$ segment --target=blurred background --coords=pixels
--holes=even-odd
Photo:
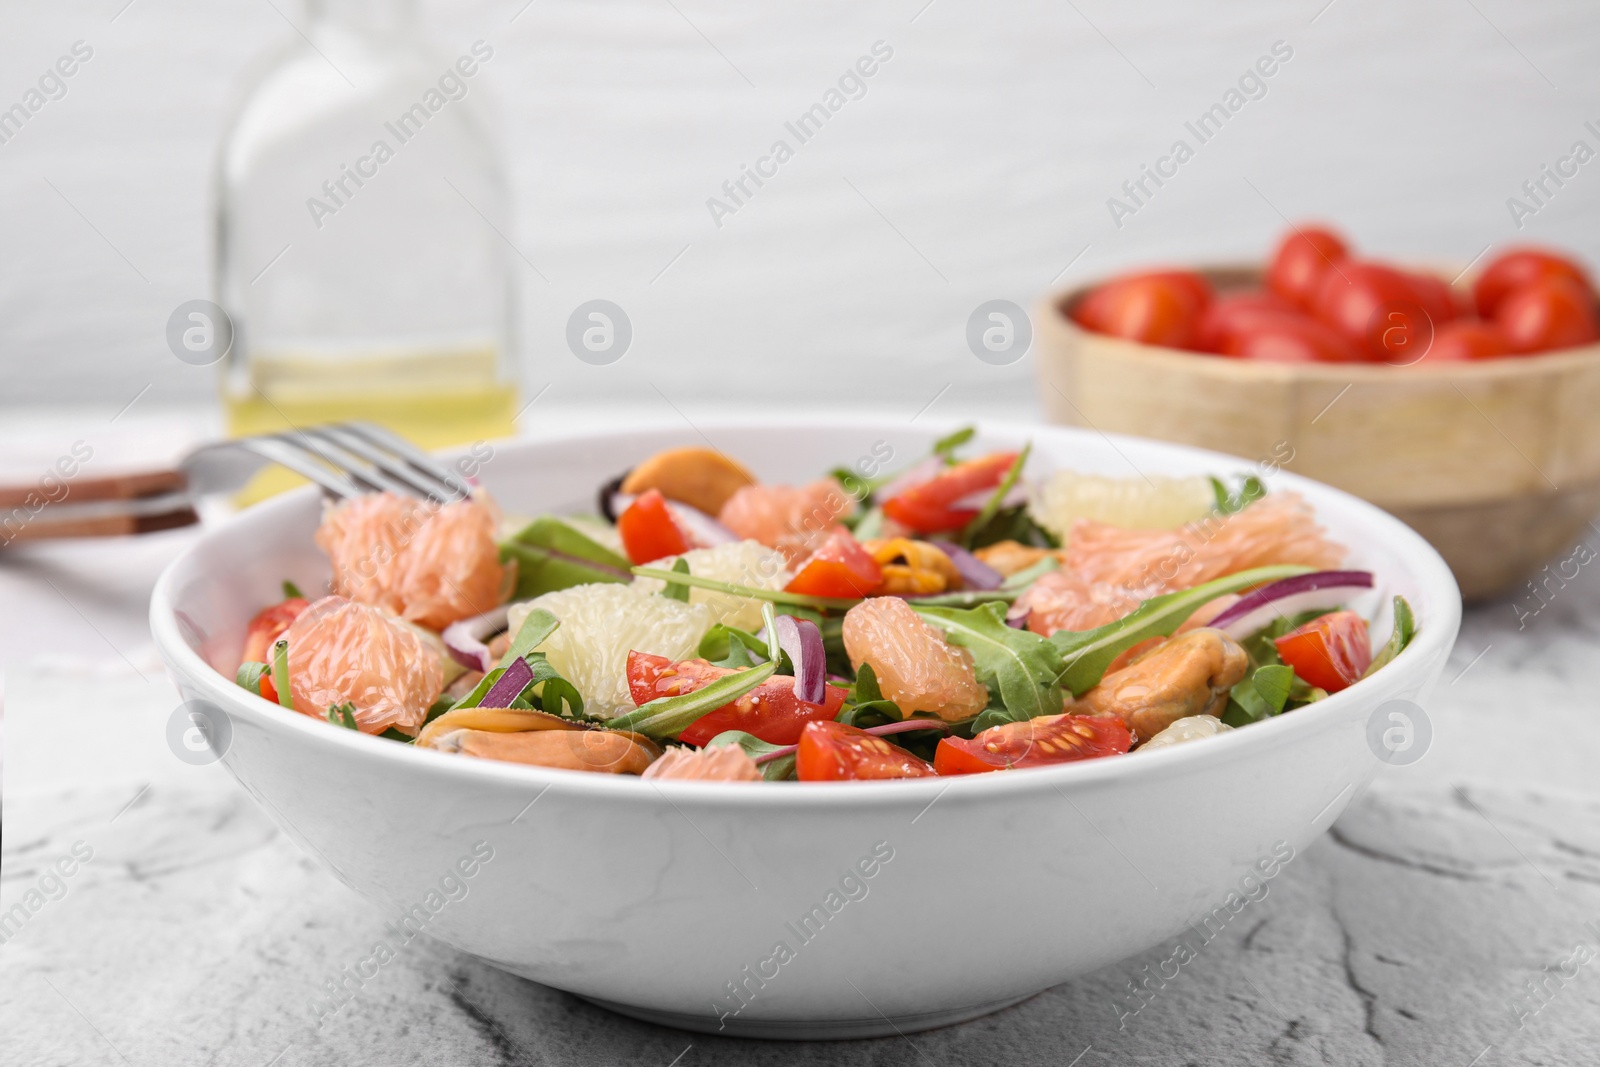
[[[456,209],[443,222],[475,240],[492,226],[509,262],[515,313],[514,367],[525,399],[549,389],[525,419],[558,406],[674,403],[726,410],[777,402],[918,409],[951,382],[936,411],[1035,413],[1031,361],[993,367],[972,357],[962,331],[978,303],[1003,298],[1029,308],[1045,290],[1135,264],[1263,258],[1288,219],[1332,218],[1368,253],[1467,263],[1490,246],[1525,238],[1564,246],[1592,263],[1600,254],[1600,164],[1584,168],[1518,228],[1506,201],[1581,138],[1600,145],[1583,123],[1600,119],[1600,8],[1573,0],[1532,5],[1496,0],[1332,0],[1290,4],[1034,2],[982,5],[949,0],[747,6],[710,0],[419,2],[419,27],[446,62],[482,40],[494,50],[470,90],[504,159],[506,211]],[[69,407],[217,410],[217,369],[174,360],[164,332],[175,307],[213,295],[214,159],[248,83],[283,47],[302,47],[310,14],[298,0],[60,0],[5,6],[0,47],[0,109],[16,102],[78,41],[93,50],[65,86],[0,145],[0,429]],[[1115,221],[1106,203],[1170,146],[1277,41],[1293,54],[1229,123],[1134,213]],[[564,332],[575,307],[602,298],[624,309],[635,335],[625,358],[604,366],[573,359]],[[784,130],[878,42],[893,50],[865,86],[803,146]],[[797,150],[752,198],[718,220],[706,204],[783,137]],[[271,271],[291,275],[318,235],[307,218]]]

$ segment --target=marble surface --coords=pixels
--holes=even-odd
[[[21,905],[27,919],[0,946],[0,1061],[24,1065],[597,1064],[1054,1064],[1058,1065],[1423,1064],[1450,1066],[1593,1064],[1600,1019],[1600,732],[1591,680],[1600,670],[1600,584],[1586,571],[1531,616],[1504,602],[1470,610],[1446,677],[1425,708],[1435,731],[1429,752],[1411,767],[1387,769],[1324,838],[1306,850],[1172,979],[1156,979],[1175,942],[1061,986],[980,1021],[908,1037],[824,1044],[761,1043],[690,1034],[633,1022],[422,939],[319,1028],[313,1006],[323,979],[365,955],[386,921],[286,840],[218,766],[189,767],[167,749],[165,727],[178,702],[143,633],[141,598],[160,563],[192,535],[180,532],[145,540],[134,554],[104,545],[28,550],[0,561],[0,591],[7,606],[5,815],[0,915]],[[998,914],[986,921],[1115,922],[1103,907],[1059,900]],[[57,606],[24,642],[18,619],[50,601]],[[91,576],[117,571],[117,581],[98,599]],[[1148,981],[1147,1003],[1133,998],[1129,984]]]

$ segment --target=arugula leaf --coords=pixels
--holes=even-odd
[[[881,507],[875,506],[865,509],[857,516],[850,520],[846,520],[857,540],[869,540],[881,537],[883,532],[884,514]]]
[[[1243,679],[1232,688],[1229,703],[1222,717],[1223,723],[1236,727],[1249,724],[1282,713],[1292,689],[1295,674],[1288,666],[1280,665],[1261,666],[1251,675]]]
[[[1009,508],[1001,509],[990,522],[976,530],[970,537],[969,548],[976,549],[1007,540],[1012,540],[1024,545],[1043,548],[1056,548],[1060,546],[1059,539],[1052,533],[1036,523],[1029,512],[1026,503]]]
[[[744,731],[730,730],[717,734],[706,743],[705,748],[720,747],[731,745],[742,748],[753,761],[769,753],[793,747],[775,745],[764,741]],[[786,780],[794,776],[795,756],[791,754],[758,764],[766,781]]]
[[[631,572],[638,576],[652,578],[768,602],[776,604],[839,610],[846,610],[860,602],[860,598],[835,598],[817,597],[752,587],[649,566],[634,566]]]
[[[690,589],[688,585],[673,581],[667,581],[659,592],[659,596],[687,603],[690,596]],[[680,558],[676,559],[671,569],[675,574],[690,574],[690,568],[686,559]]]
[[[1220,578],[1193,588],[1160,596],[1144,601],[1139,608],[1123,618],[1089,631],[1059,631],[1048,639],[1064,658],[1064,670],[1058,680],[1076,697],[1099,683],[1110,663],[1125,650],[1150,637],[1169,636],[1200,606],[1221,595],[1284,578],[1310,572],[1313,568],[1296,565],[1275,565],[1256,568]]]
[[[295,710],[290,683],[287,655],[288,641],[280,639],[275,644],[273,650],[272,677],[279,704],[291,711]]]
[[[1209,478],[1212,486],[1216,502],[1215,511],[1222,515],[1234,514],[1266,495],[1266,487],[1259,477],[1252,474],[1244,478],[1237,493],[1230,491],[1226,484],[1214,476]]]
[[[408,744],[413,743],[415,738],[405,734],[393,727],[389,727],[376,736],[383,738],[397,741]]]
[[[967,443],[975,436],[976,427],[970,425],[958,429],[947,435],[935,441],[932,447],[933,454],[943,456],[947,461],[951,459],[955,451]]]
[[[1064,672],[1062,653],[1049,639],[1030,632],[1005,625],[1006,608],[1001,604],[991,602],[970,610],[911,605],[926,621],[942,630],[948,640],[971,651],[978,679],[987,687],[1014,722],[1062,712],[1063,702],[1059,681]]]
[[[452,710],[456,705],[455,700],[447,696],[441,695],[430,707],[422,724],[424,726]]]
[[[751,666],[757,662],[749,652],[766,653],[766,644],[748,631],[723,624],[717,624],[710,629],[702,639],[697,650],[699,657],[717,666],[736,669]]]
[[[236,684],[258,696],[262,695],[260,685],[261,679],[271,670],[266,663],[250,661],[241,664],[236,675]]]
[[[519,658],[526,659],[537,681],[551,677],[560,677],[545,659],[543,653],[534,653],[533,649],[544,642],[560,625],[559,619],[546,609],[536,608],[524,619],[506,652],[495,668],[488,672],[467,695],[453,705],[450,710],[479,707],[483,699],[513,661]],[[540,661],[549,673],[541,676]],[[581,711],[581,697],[576,707]]]
[[[1031,453],[1031,440],[1022,449],[978,514],[974,517],[960,533],[958,540],[965,547],[972,547],[973,538],[995,518],[1006,495],[1014,488]]]
[[[590,538],[570,524],[556,517],[548,516],[538,519],[500,545],[501,561],[516,559],[518,566],[518,583],[511,599],[529,599],[543,593],[582,584],[630,581],[630,561]]]
[[[904,716],[898,705],[883,696],[871,664],[864,662],[847,694],[845,704],[837,718],[838,722],[864,729],[869,727],[902,720]]]
[[[305,599],[304,595],[295,583],[287,579],[282,582],[282,590],[286,599],[291,598],[296,598]]]
[[[781,654],[776,635],[775,614],[770,604],[763,604],[762,610],[768,638],[767,653],[769,662],[724,676],[695,691],[677,696],[663,697],[650,701],[631,712],[610,721],[612,729],[630,730],[658,738],[674,737],[703,716],[754,689],[774,674]]]
[[[1367,677],[1390,662],[1411,642],[1417,631],[1415,617],[1411,607],[1404,597],[1398,595],[1393,598],[1393,630],[1389,639],[1375,657],[1362,677]]]
[[[359,728],[354,717],[355,708],[353,704],[347,702],[330,706],[325,714],[327,721],[334,725],[343,727],[358,732]]]

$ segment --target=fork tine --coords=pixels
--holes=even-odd
[[[324,427],[315,427],[293,433],[298,443],[315,452],[323,461],[332,465],[354,481],[376,491],[411,497],[425,497],[413,484],[391,476],[388,472],[345,447],[337,438],[327,433]]]
[[[347,499],[362,495],[365,490],[341,472],[335,472],[317,461],[318,457],[297,443],[291,443],[277,436],[243,437],[234,444],[306,477],[334,496]]]
[[[319,436],[332,440],[347,451],[360,457],[388,476],[406,484],[413,495],[419,495],[446,504],[462,498],[462,494],[447,482],[417,468],[406,460],[372,443],[354,430],[350,424],[331,424],[318,428]]]
[[[408,440],[375,424],[364,422],[339,423],[340,428],[401,459],[412,468],[442,484],[449,500],[470,498],[474,488],[455,471],[420,449]]]

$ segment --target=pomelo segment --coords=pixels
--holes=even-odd
[[[390,493],[377,493],[356,498],[329,508],[315,536],[333,564],[333,592],[359,602],[379,606],[418,624],[438,631],[458,620],[486,613],[504,602],[511,588],[510,574],[500,562],[495,538],[499,521],[497,508],[485,494],[444,507]]]
[[[546,609],[560,621],[560,626],[538,647],[562,676],[577,687],[585,702],[584,713],[607,719],[636,709],[627,685],[626,666],[630,650],[666,657],[675,661],[695,657],[700,641],[712,624],[711,610],[703,604],[688,603],[645,592],[632,584],[598,583],[555,591],[511,607],[507,617],[510,632],[515,633],[534,607]]]
[[[1269,494],[1231,515],[1210,514],[1204,519],[1170,530],[1131,530],[1084,518],[1076,521],[1065,554],[1065,566],[1089,583],[1163,592],[1185,589],[1246,569],[1275,564],[1297,564],[1319,569],[1336,569],[1345,558],[1345,548],[1329,539],[1304,499],[1292,491]]]
[[[752,485],[739,489],[724,504],[718,516],[719,522],[741,538],[750,539],[780,551],[791,566],[803,561],[825,541],[839,520],[853,513],[855,502],[832,478],[824,478],[801,487],[774,485]]]
[[[1108,583],[1091,581],[1071,570],[1059,569],[1042,575],[1016,600],[1013,611],[1029,610],[1027,628],[1033,632],[1047,636],[1059,630],[1083,631],[1096,628],[1121,618],[1135,610],[1144,599],[1159,593],[1159,589],[1130,589]]]
[[[908,716],[917,711],[932,712],[946,721],[958,721],[975,715],[989,705],[989,691],[977,679],[969,652],[951,644],[899,597],[887,596],[867,600],[850,609],[843,620],[843,640],[852,665],[858,670],[863,663],[871,663],[882,692]]]
[[[761,781],[764,775],[750,757],[738,745],[726,745],[704,749],[672,748],[643,772],[643,778],[714,781]]]
[[[1204,518],[1215,507],[1215,495],[1210,480],[1204,477],[1146,477],[1115,478],[1061,470],[1050,475],[1032,491],[1028,509],[1034,520],[1067,544],[1079,519],[1086,519],[1122,528],[1166,530]]]
[[[392,726],[410,734],[420,727],[432,702],[442,693],[444,679],[439,657],[403,622],[382,609],[334,595],[315,602],[285,631],[291,688],[296,710],[316,718],[324,718],[329,707],[346,702],[355,705],[354,719],[362,732],[377,734]]]
[[[691,575],[768,590],[782,590],[793,577],[782,553],[755,540],[745,540],[692,551],[680,555],[651,562],[652,567],[670,570],[677,559],[682,558],[688,563]],[[691,586],[689,603],[706,605],[713,623],[722,623],[750,631],[758,631],[762,627],[761,601]],[[661,579],[635,578],[633,587],[647,593],[658,593],[665,585]]]

